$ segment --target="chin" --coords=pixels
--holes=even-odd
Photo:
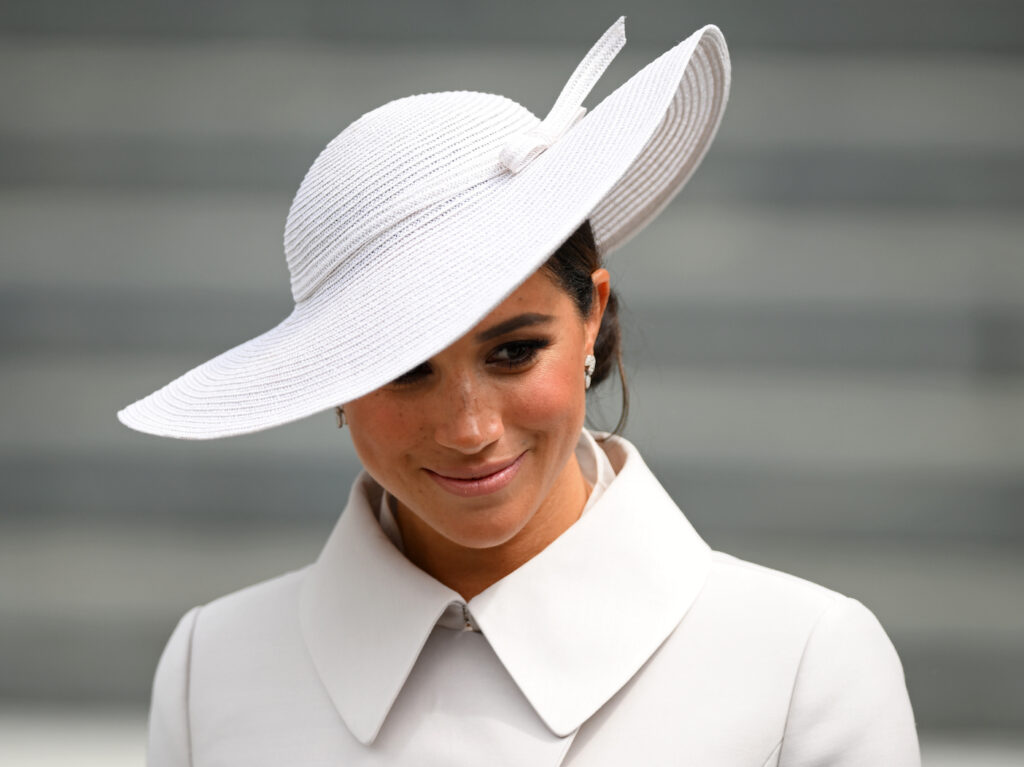
[[[439,532],[454,543],[465,548],[478,549],[494,548],[503,545],[517,536],[528,523],[532,515],[520,509],[506,509],[499,505],[489,508],[479,508],[466,513],[470,519],[457,520],[445,530]]]

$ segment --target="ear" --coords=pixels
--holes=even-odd
[[[586,349],[592,353],[608,301],[610,293],[610,274],[606,269],[601,268],[594,271],[591,276],[595,291],[595,300],[592,305],[590,314],[585,323],[587,340]]]

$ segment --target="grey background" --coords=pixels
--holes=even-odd
[[[474,89],[506,94],[543,116],[579,58],[618,15],[626,14],[628,43],[586,103],[594,105],[645,63],[708,21],[723,27],[733,55],[734,87],[719,137],[694,179],[659,219],[608,263],[623,297],[633,409],[627,431],[702,535],[716,548],[826,584],[864,601],[882,620],[902,656],[919,726],[926,737],[1024,736],[1024,216],[1024,14],[1015,2],[668,2],[590,3],[343,2],[6,2],[0,5],[0,708],[13,712],[54,705],[144,713],[154,665],[174,622],[188,607],[312,561],[336,518],[358,466],[347,437],[327,414],[269,432],[206,444],[139,436],[116,423],[114,411],[211,356],[275,325],[291,308],[280,238],[291,197],[318,151],[354,118],[391,99],[428,90]],[[595,401],[594,423],[609,426],[617,416],[614,391]]]

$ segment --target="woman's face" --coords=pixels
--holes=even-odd
[[[400,511],[428,536],[439,536],[459,546],[477,549],[498,546],[511,540],[539,517],[565,512],[557,507],[571,497],[579,498],[581,479],[573,452],[585,417],[584,360],[593,349],[608,294],[608,273],[601,268],[592,274],[596,289],[591,316],[582,319],[571,297],[544,270],[538,271],[464,336],[423,364],[390,383],[343,406],[356,450],[367,472],[398,500]]]

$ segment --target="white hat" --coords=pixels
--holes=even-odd
[[[292,202],[285,227],[284,246],[295,305],[290,315],[272,329],[213,358],[117,413],[122,424],[166,438],[207,439],[250,433],[294,421],[369,393],[433,356],[463,335],[538,269],[587,218],[602,256],[626,242],[660,212],[694,172],[717,131],[729,92],[730,68],[726,42],[716,25],[705,26],[643,68],[587,114],[581,103],[626,41],[621,17],[586,54],[543,121],[515,102],[499,95],[462,91],[421,94],[394,100],[360,117],[329,143],[309,169]]]

